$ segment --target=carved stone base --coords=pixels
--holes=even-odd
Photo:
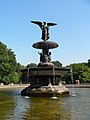
[[[62,85],[58,86],[60,85],[55,86],[57,85],[51,86],[53,85],[49,85],[47,86],[43,86],[39,88],[31,88],[31,86],[30,86],[26,88],[21,91],[21,95],[24,96],[37,97],[56,97],[65,96],[69,96],[69,90],[64,86]]]

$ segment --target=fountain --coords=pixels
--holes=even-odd
[[[69,91],[66,87],[61,84],[61,77],[64,75],[68,74],[70,72],[70,68],[62,67],[55,67],[53,63],[51,61],[51,52],[48,50],[53,49],[58,47],[58,44],[56,42],[48,41],[49,37],[50,39],[49,31],[49,27],[51,26],[58,25],[55,23],[50,23],[35,21],[30,21],[33,23],[37,25],[41,28],[42,32],[42,37],[40,38],[44,41],[34,43],[32,46],[37,49],[41,49],[42,51],[43,52],[39,53],[40,57],[40,61],[37,67],[35,68],[30,68],[22,69],[21,72],[25,74],[23,75],[26,75],[30,81],[30,86],[27,87],[21,91],[21,95],[23,96],[40,97],[53,97],[64,96],[69,95]]]

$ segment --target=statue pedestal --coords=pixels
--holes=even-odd
[[[49,85],[47,86],[43,86],[39,88],[37,87],[38,88],[33,88],[30,86],[29,86],[26,88],[22,90],[21,95],[24,96],[37,97],[58,97],[65,96],[69,96],[69,90],[64,86],[62,85],[58,86],[60,85],[55,85],[51,86],[53,85]]]

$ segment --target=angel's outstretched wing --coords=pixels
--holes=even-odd
[[[47,23],[48,26],[52,26],[57,25],[56,23]]]
[[[30,21],[33,23],[39,25],[39,26],[42,30],[42,22],[36,21]]]

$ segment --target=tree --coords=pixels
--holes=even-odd
[[[19,74],[20,73],[16,72],[17,61],[16,63],[16,57],[14,53],[11,49],[8,49],[6,45],[4,45],[1,41],[0,43],[0,82],[3,82],[4,84],[8,84],[12,82],[15,83],[19,80]]]
[[[70,66],[71,66],[73,70],[73,75],[74,81],[75,83],[75,80],[79,79],[81,83],[88,82],[90,82],[90,69],[87,65],[86,63],[79,63],[75,64],[71,64]]]
[[[55,67],[62,67],[62,63],[61,63],[58,61],[52,61],[52,63],[53,63]]]
[[[9,67],[8,62],[9,58],[8,57],[8,53],[6,45],[4,45],[4,44],[0,42],[0,82],[2,82],[4,78],[5,75],[6,77],[8,70]]]
[[[30,68],[31,67],[37,67],[37,64],[35,63],[31,63],[26,66],[26,67]]]
[[[90,59],[88,59],[88,67],[90,67]]]

